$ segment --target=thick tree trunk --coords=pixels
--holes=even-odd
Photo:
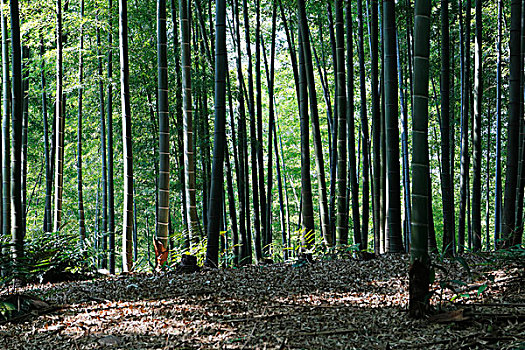
[[[226,143],[225,125],[226,117],[226,85],[227,63],[226,38],[226,0],[216,0],[216,28],[215,32],[216,36],[215,78],[215,127],[213,156],[211,186],[208,213],[208,225],[207,230],[208,236],[207,245],[206,262],[208,266],[218,267],[219,241],[219,236],[221,217],[222,197],[224,185],[223,168]]]
[[[385,100],[386,164],[388,186],[387,223],[387,231],[389,246],[387,248],[389,252],[398,253],[403,251],[401,224],[401,204],[399,149],[398,105],[397,62],[396,28],[395,17],[395,2],[392,0],[384,0],[383,5],[384,51],[385,75]]]
[[[449,22],[449,0],[441,0],[441,81],[440,85],[441,91],[441,150],[442,155],[441,170],[441,183],[444,227],[443,230],[443,251],[447,256],[452,256],[454,252],[454,238],[455,234],[454,221],[454,209],[452,205],[453,189],[453,183],[451,177],[451,172],[450,147],[455,147],[449,143],[450,139],[450,45]]]
[[[428,255],[428,191],[429,169],[428,136],[428,104],[429,58],[430,17],[431,1],[427,0],[416,0],[415,4],[414,41],[414,94],[413,99],[414,107],[413,130],[412,177],[413,181],[412,199],[413,209],[412,216],[411,265],[409,271],[410,294],[409,298],[409,313],[411,317],[421,318],[428,312],[429,306],[430,259]]]
[[[519,145],[520,98],[520,83],[522,67],[520,60],[521,52],[520,48],[521,14],[521,2],[518,0],[511,0],[511,9],[510,40],[509,44],[510,48],[509,98],[509,111],[507,151],[505,193],[501,238],[503,241],[503,246],[510,246],[513,233],[515,229],[515,207]]]
[[[157,227],[158,227],[157,237],[165,248],[169,246],[169,220],[170,206],[169,201],[170,181],[170,147],[169,143],[170,135],[168,98],[168,81],[167,48],[166,21],[166,4],[165,0],[157,0],[157,49],[158,87],[157,98],[158,98],[159,148],[158,199]]]
[[[10,0],[11,30],[12,58],[12,133],[11,144],[12,150],[11,183],[11,217],[12,215],[11,228],[13,257],[16,265],[22,263],[24,244],[24,216],[22,199],[24,195],[22,192],[22,137],[23,115],[23,103],[22,64],[21,60],[22,56],[21,47],[20,32],[19,5],[18,0]]]
[[[179,6],[180,18],[182,57],[182,78],[183,100],[183,120],[184,165],[186,181],[186,193],[187,205],[186,209],[190,240],[190,246],[192,249],[200,233],[196,202],[196,190],[195,167],[193,140],[192,102],[191,71],[190,29],[189,20],[189,6],[187,0],[179,0]]]

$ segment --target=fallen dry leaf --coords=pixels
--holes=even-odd
[[[15,292],[39,296],[51,305],[63,305],[62,310],[29,319],[25,323],[0,325],[0,349],[33,349],[43,350],[116,348],[121,349],[371,349],[514,349],[524,345],[525,328],[520,315],[525,314],[524,271],[510,266],[497,267],[484,265],[479,257],[465,257],[471,268],[470,277],[458,263],[446,262],[447,272],[437,271],[432,302],[435,309],[450,312],[469,308],[463,317],[471,317],[473,322],[457,322],[461,317],[446,324],[408,318],[407,310],[408,288],[407,275],[408,257],[404,255],[383,255],[369,261],[343,260],[319,261],[295,267],[291,264],[272,264],[234,269],[205,269],[193,274],[131,274],[88,281],[28,286]],[[445,278],[465,281],[464,296],[456,296],[453,291],[439,285]],[[487,288],[481,295],[469,287],[489,283]]]

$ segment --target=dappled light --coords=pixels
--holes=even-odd
[[[0,144],[0,349],[364,349],[525,349],[525,247],[523,243],[525,220],[525,0],[150,0],[0,0],[2,74]]]
[[[222,270],[207,270],[193,274],[160,273],[156,274],[134,274],[88,281],[25,287],[21,292],[43,296],[49,302],[60,306],[60,310],[21,322],[0,324],[0,344],[44,349],[95,348],[102,346],[116,346],[120,348],[218,348],[222,349],[263,348],[272,349],[325,348],[342,349],[370,347],[385,349],[419,348],[422,343],[431,348],[466,342],[472,346],[497,346],[502,349],[511,349],[522,341],[523,323],[519,323],[525,316],[524,291],[512,289],[524,282],[522,273],[511,266],[482,265],[482,260],[474,256],[465,258],[472,274],[479,277],[464,281],[463,267],[451,264],[450,277],[466,283],[489,283],[487,289],[451,301],[453,294],[445,294],[440,302],[435,293],[431,300],[437,313],[469,307],[463,319],[455,319],[456,327],[450,321],[410,320],[407,316],[407,257],[403,255],[389,255],[365,262],[352,260],[322,261],[298,267],[282,264]],[[494,275],[494,282],[478,276]],[[493,307],[484,307],[481,303],[492,303]],[[437,275],[435,286],[442,280]]]

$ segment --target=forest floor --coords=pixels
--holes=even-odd
[[[15,323],[0,322],[0,349],[308,349],[525,349],[525,275],[522,262],[487,263],[487,257],[467,256],[462,260],[444,261],[445,269],[437,269],[432,302],[436,315],[423,320],[414,320],[408,317],[407,307],[408,293],[408,257],[404,255],[385,255],[368,261],[350,259],[318,261],[304,265],[280,264],[253,266],[236,269],[207,269],[191,274],[179,274],[172,272],[153,274],[131,274],[88,281],[26,286],[15,291],[36,296],[59,308],[51,312],[24,318]],[[15,292],[3,288],[0,295]],[[470,271],[465,268],[466,260]]]

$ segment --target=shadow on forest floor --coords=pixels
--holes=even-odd
[[[385,255],[369,261],[342,260],[322,261],[296,267],[289,264],[275,264],[234,269],[206,270],[193,274],[133,274],[87,281],[28,286],[15,292],[37,296],[52,305],[61,305],[61,309],[18,323],[0,324],[0,348],[5,349],[255,349],[507,349],[525,348],[525,288],[523,267],[515,264],[485,264],[486,259],[478,256],[465,256],[470,272],[456,260],[443,263],[444,269],[437,268],[432,300],[436,311],[445,315],[424,320],[411,320],[407,313],[408,285],[407,281],[408,257],[404,255]]]

